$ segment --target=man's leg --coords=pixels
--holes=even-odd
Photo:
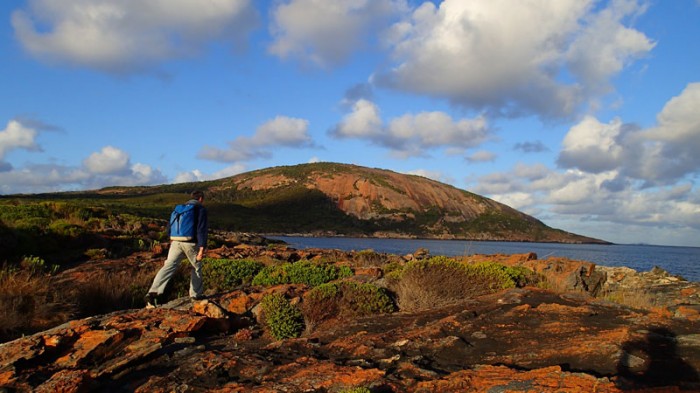
[[[196,259],[198,249],[194,243],[185,243],[183,246],[183,250],[193,268],[191,272],[191,276],[189,294],[191,298],[198,298],[203,297],[204,291],[203,287],[202,268],[202,262]]]
[[[153,293],[159,296],[165,292],[166,286],[177,270],[181,260],[185,253],[183,252],[182,243],[178,241],[173,241],[170,246],[167,258],[162,268],[157,273],[149,290],[149,294]]]

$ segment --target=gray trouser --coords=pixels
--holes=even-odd
[[[183,258],[186,257],[192,266],[189,294],[192,297],[203,295],[202,262],[195,259],[198,252],[195,243],[172,241],[169,249],[168,256],[163,266],[158,272],[155,277],[151,287],[148,293],[156,293],[160,295],[164,293],[166,286],[177,270]]]

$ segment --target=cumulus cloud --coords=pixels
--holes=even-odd
[[[150,166],[145,164],[139,163],[132,164],[129,154],[118,148],[111,146],[105,146],[98,152],[93,153],[83,160],[83,166],[79,172],[87,172],[86,178],[82,180],[82,184],[89,188],[97,188],[107,186],[132,186],[165,183],[168,179],[158,170],[154,169]]]
[[[423,169],[418,169],[406,172],[407,174],[420,176],[423,177],[444,183],[449,184],[454,182],[454,179],[440,171],[436,171]]]
[[[546,152],[550,150],[547,146],[540,141],[528,141],[516,143],[513,147],[514,150],[518,150],[527,153],[533,153]]]
[[[37,129],[26,126],[18,121],[14,120],[10,120],[7,124],[4,130],[0,131],[0,162],[5,159],[7,153],[16,149],[21,149],[33,151],[38,151],[42,149],[36,144]]]
[[[102,148],[100,152],[93,153],[84,160],[83,163],[85,167],[90,173],[101,174],[119,174],[129,170],[130,160],[129,155],[125,152],[117,148],[111,146],[107,146]]]
[[[366,138],[371,139],[379,137],[383,132],[383,124],[378,106],[372,102],[364,99],[359,99],[353,106],[352,110],[332,132],[336,136],[346,138]]]
[[[167,178],[160,171],[142,163],[131,164],[128,154],[117,148],[107,146],[97,152],[91,154],[84,160],[82,166],[70,166],[51,164],[28,164],[20,168],[15,168],[11,166],[4,171],[0,171],[0,194],[53,192],[84,189],[95,189],[110,186],[134,186],[160,184],[167,183]]]
[[[638,176],[644,178],[661,182],[665,179],[676,179],[692,173],[697,173],[700,169],[700,121],[700,113],[697,109],[700,105],[700,83],[690,83],[680,95],[671,99],[657,117],[657,126],[641,133],[640,139],[646,141],[649,146],[649,152],[645,158],[658,165],[648,165]]]
[[[241,164],[234,164],[213,173],[207,174],[197,169],[187,172],[182,172],[177,174],[173,182],[174,183],[183,183],[203,181],[219,179],[236,175],[246,171],[246,166]]]
[[[33,56],[48,61],[88,67],[108,72],[123,73],[143,70],[163,60],[187,57],[200,52],[210,40],[227,40],[234,44],[240,44],[256,22],[255,12],[250,0],[219,0],[209,1],[187,0],[73,0],[69,2],[53,0],[30,0],[27,9],[16,10],[12,15],[11,22],[20,43]]]
[[[633,236],[643,242],[673,244],[691,244],[700,233],[700,197],[691,183],[682,183],[671,186],[645,188],[632,181],[620,181],[620,174],[615,170],[597,173],[590,173],[574,169],[556,170],[540,165],[528,165],[520,163],[508,172],[493,173],[480,178],[472,190],[542,219],[549,225],[556,227],[564,227],[573,232],[614,241],[630,238],[629,232],[638,232]]]
[[[481,150],[474,153],[467,157],[466,156],[466,160],[471,163],[488,162],[493,162],[498,157],[495,153],[488,151]]]
[[[564,167],[575,167],[588,172],[596,173],[617,168],[620,164],[623,152],[619,139],[622,133],[623,125],[621,119],[615,119],[608,124],[604,124],[591,116],[587,116],[579,123],[570,129],[562,143],[562,147],[558,160],[558,164]]]
[[[669,100],[657,117],[657,125],[646,130],[630,124],[625,124],[619,119],[614,119],[608,123],[603,123],[589,115],[569,130],[562,143],[563,148],[556,162],[563,168],[576,168],[589,173],[598,173],[615,170],[622,176],[643,181],[649,186],[654,185],[672,184],[686,176],[697,174],[700,169],[700,157],[697,153],[700,148],[700,114],[696,109],[700,104],[700,83],[690,83],[680,95]],[[619,179],[608,183],[608,187],[618,187],[625,179]]]
[[[223,162],[233,162],[246,161],[258,158],[266,158],[272,155],[269,149],[275,147],[305,148],[316,147],[308,132],[308,120],[283,116],[277,117],[259,126],[252,137],[239,137],[232,141],[228,142],[228,149],[223,149],[211,146],[204,146],[196,157],[205,159]]]
[[[10,171],[0,172],[0,193],[5,194],[29,193],[52,192],[70,189],[83,188],[86,181],[90,179],[91,175],[81,168],[70,167],[58,165],[33,164],[20,168],[14,168]]]
[[[360,98],[355,104],[352,111],[343,118],[329,133],[333,136],[339,138],[350,138],[365,139],[377,145],[391,149],[397,155],[406,157],[426,155],[426,149],[438,148],[461,149],[468,149],[479,145],[489,138],[489,130],[486,120],[482,117],[456,120],[444,112],[423,112],[416,114],[406,114],[390,120],[388,124],[384,124],[378,107],[374,103]]]
[[[271,33],[275,39],[268,49],[271,54],[284,58],[294,58],[324,68],[338,65],[346,62],[353,53],[362,48],[371,37],[387,22],[406,9],[405,0],[338,0],[334,1],[316,0],[293,0],[279,4],[272,12]]]
[[[576,75],[584,88],[590,90],[594,93],[604,92],[609,89],[609,77],[618,73],[628,64],[634,60],[644,56],[651,51],[656,44],[642,33],[623,25],[622,21],[628,18],[636,16],[646,11],[646,5],[640,4],[635,0],[617,0],[610,2],[609,6],[598,13],[590,16],[587,24],[569,48],[566,57],[571,72]]]
[[[588,83],[603,86],[626,65],[649,52],[654,44],[643,34],[624,25],[626,19],[643,11],[644,7],[634,0],[614,0],[600,7],[592,0],[576,0],[515,2],[507,0],[446,0],[437,4],[425,2],[413,12],[411,18],[394,26],[391,44],[395,65],[392,69],[377,73],[373,79],[377,84],[404,91],[444,98],[465,108],[486,109],[495,114],[513,116],[533,113],[545,118],[569,116],[594,93],[600,93],[601,87],[592,91],[583,86]],[[574,78],[563,78],[564,73]]]

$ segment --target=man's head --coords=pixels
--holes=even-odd
[[[203,191],[199,190],[196,190],[191,193],[191,195],[192,199],[199,200],[197,201],[202,202],[204,199],[204,195]]]

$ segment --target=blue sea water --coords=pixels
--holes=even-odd
[[[643,245],[560,244],[556,243],[498,242],[451,240],[359,238],[338,237],[315,237],[269,236],[269,238],[285,241],[291,247],[299,249],[312,248],[337,249],[346,251],[371,249],[377,252],[403,255],[415,252],[419,248],[427,248],[431,255],[462,256],[477,254],[513,254],[535,252],[540,260],[552,256],[565,257],[577,260],[589,261],[604,266],[625,266],[638,271],[649,271],[656,265],[674,275],[679,275],[690,281],[700,281],[700,247],[686,247]]]

